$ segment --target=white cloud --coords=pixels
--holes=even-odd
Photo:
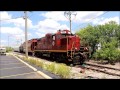
[[[45,35],[44,33],[35,32],[35,35],[36,33],[39,38],[46,36]]]
[[[8,41],[4,40],[1,40],[1,43],[6,43]]]
[[[93,11],[95,12],[91,11],[80,11],[79,13],[78,11],[76,17],[74,21],[81,23],[83,23],[87,22],[93,18],[94,18],[104,13],[103,11]]]
[[[21,42],[24,42],[25,40],[25,34],[23,33],[24,34],[19,34],[13,35],[15,34],[12,35],[11,33],[11,38],[15,40],[14,42],[17,41],[21,44]],[[31,33],[28,33],[28,41],[32,35]]]
[[[115,16],[117,17],[103,18],[105,17],[95,19],[94,21],[93,19],[93,24],[98,24],[102,25],[109,22],[110,21],[114,21],[118,23],[119,23],[119,17]]]
[[[8,34],[9,38],[10,38],[14,41],[15,40],[24,39],[24,34],[23,30],[17,27],[1,27],[1,33]]]
[[[66,29],[70,29],[66,26],[68,25],[58,23],[57,21],[50,19],[45,19],[45,20],[38,22],[38,23],[37,27],[39,32],[44,33],[48,33],[46,32],[51,33],[55,33],[57,30],[62,29],[60,30]]]
[[[9,15],[8,12],[3,11],[5,12],[0,12],[0,19],[2,20],[11,19],[12,15]]]
[[[17,27],[25,27],[25,20],[22,18],[18,18],[16,19],[12,19],[7,22],[12,23]],[[27,19],[27,24],[28,28],[32,28],[33,27],[32,22],[30,19]]]
[[[23,30],[17,27],[1,27],[1,33],[16,34],[23,34]]]
[[[76,17],[75,15],[71,15],[71,18],[73,22],[83,23],[88,21],[91,20],[91,19],[96,17],[104,13],[103,11],[77,11],[72,13],[75,14],[77,13]],[[56,12],[53,11],[51,12],[42,13],[41,16],[46,17],[44,18],[51,19],[57,21],[68,21],[68,20],[64,15],[64,11],[54,11]]]
[[[1,33],[8,34],[10,40],[12,40],[12,42],[16,43],[16,40],[20,42],[19,43],[26,41],[25,40],[25,35],[24,30],[23,30],[18,27],[1,27]],[[32,35],[31,33],[28,33],[28,38],[29,40]],[[3,42],[4,42],[4,41],[3,40]]]
[[[25,27],[25,20],[22,18],[24,17],[18,18],[13,19],[15,18],[11,16],[13,15],[8,14],[8,12],[1,12],[0,15],[1,15],[0,19],[2,20],[4,24],[13,24],[17,27]],[[33,26],[32,22],[28,17],[27,22],[28,29],[29,28],[33,28]]]
[[[0,43],[0,47],[2,47],[6,46],[7,41],[5,40],[0,40],[1,44]]]
[[[64,12],[62,11],[52,11],[50,12],[43,13],[39,16],[42,16],[48,19],[51,19],[57,21],[66,21],[67,20],[65,16],[64,17]]]

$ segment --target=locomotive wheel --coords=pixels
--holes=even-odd
[[[80,61],[80,56],[79,55],[75,55],[73,59],[73,65],[80,63],[81,59]]]
[[[80,60],[80,64],[81,66],[84,62],[84,60]]]
[[[70,61],[69,59],[65,59],[64,61],[66,65],[67,63],[68,66],[72,66],[70,67],[74,66],[74,64],[72,60]]]
[[[51,53],[50,56],[51,60],[54,61],[56,60],[55,54],[53,53]]]
[[[80,65],[82,65],[83,64],[85,60],[84,56],[80,54]]]
[[[38,52],[35,52],[35,56],[38,57]]]
[[[74,56],[73,61],[73,65],[78,64],[82,65],[84,63],[85,59],[83,55],[79,54],[78,54]]]

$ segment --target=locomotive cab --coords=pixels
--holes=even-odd
[[[68,30],[61,30],[63,31],[59,30],[53,37],[53,39],[55,43],[52,44],[54,45],[53,49],[63,50],[66,51],[66,55],[68,60],[70,61],[68,62],[81,63],[81,65],[84,61],[84,57],[83,53],[80,52],[80,39],[77,35],[73,34]]]

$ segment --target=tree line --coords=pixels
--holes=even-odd
[[[120,25],[116,24],[118,23],[114,21],[109,21],[111,22],[106,23],[103,25],[98,25],[94,26],[90,25],[90,24],[86,26],[87,27],[81,29],[76,32],[77,35],[80,36],[81,40],[81,45],[82,45],[86,46],[90,48],[89,51],[90,49],[91,55],[88,57],[95,59],[95,60],[99,60],[101,59],[106,60],[110,63],[114,63],[115,62],[120,61]],[[100,49],[97,48],[100,46]]]

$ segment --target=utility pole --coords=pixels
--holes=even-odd
[[[66,11],[65,10],[64,15],[68,20],[69,18],[70,25],[69,23],[70,27],[70,33],[71,31],[71,15],[75,15],[76,16],[78,14],[71,11]]]
[[[119,14],[119,29],[118,29],[120,33],[120,11],[118,12]],[[118,48],[120,48],[120,40],[118,40]]]
[[[69,14],[70,26],[70,33],[71,31],[71,11]]]
[[[19,44],[22,44],[22,40],[21,38],[21,43]]]
[[[119,14],[119,26],[120,24],[120,11],[118,12]]]
[[[2,47],[1,42],[1,12],[0,15],[0,49]],[[0,59],[1,59],[1,58],[0,57]]]
[[[8,49],[9,47],[9,33],[8,35]]]
[[[25,41],[26,43],[25,48],[26,58],[28,58],[28,47],[26,46],[28,46],[27,33],[27,11],[24,11],[25,17],[24,16],[25,20]]]

